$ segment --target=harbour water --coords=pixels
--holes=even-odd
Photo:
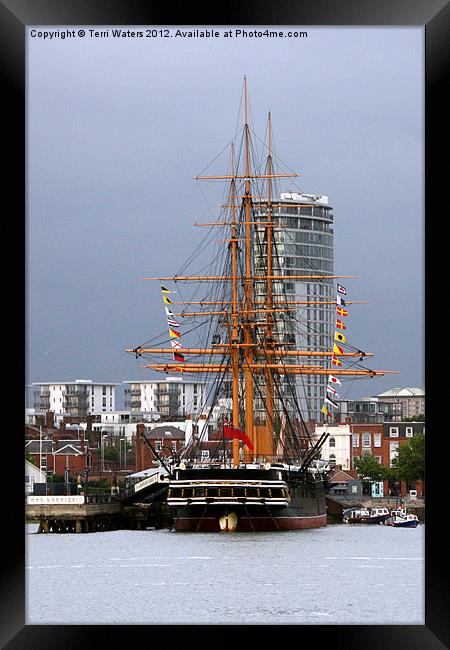
[[[36,534],[37,525],[26,524],[26,624],[33,624],[297,624],[375,624],[424,625],[424,524],[412,529],[399,529],[381,525],[332,525],[317,529],[279,533],[240,534],[226,533],[177,533],[166,530],[118,531],[83,534]]]

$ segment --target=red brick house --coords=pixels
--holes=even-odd
[[[146,438],[154,448],[163,458],[168,459],[179,454],[184,447],[185,437],[185,431],[171,425],[162,425],[152,428],[148,428],[142,423],[138,423],[136,427],[136,434],[134,439],[135,451],[135,471],[137,472],[157,466],[155,456],[151,450],[145,439]]]
[[[147,428],[140,422],[137,426],[135,441],[136,467],[134,471],[138,472],[149,468],[156,467],[155,457],[142,434],[143,432],[150,443],[163,458],[168,459],[178,455],[185,450],[185,432],[177,427],[162,424],[153,428]],[[224,443],[221,432],[209,434],[209,440],[199,440],[196,445],[190,444],[191,457],[201,462],[202,458],[206,462],[213,460],[222,461]],[[225,447],[227,459],[232,459],[232,440],[225,440]]]
[[[392,467],[392,461],[397,455],[399,446],[406,443],[409,438],[420,433],[424,432],[425,426],[423,422],[387,422],[380,424],[351,424],[351,466],[353,467],[354,459],[365,454],[373,455],[381,465],[387,468]],[[384,496],[407,496],[410,489],[417,489],[417,496],[423,496],[423,481],[416,482],[415,486],[409,486],[403,481],[395,483],[387,480],[384,483]]]
[[[87,466],[87,448],[84,443],[84,440],[44,438],[41,442],[39,439],[29,440],[25,441],[25,453],[32,456],[37,467],[41,467],[48,475],[55,474],[64,476],[67,467],[70,480],[75,480],[78,475],[83,476]]]

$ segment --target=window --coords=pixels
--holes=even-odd
[[[369,447],[371,447],[371,434],[366,432],[362,434],[362,446],[366,448]]]
[[[201,453],[201,459],[204,460],[209,460],[209,450],[202,450]]]
[[[394,443],[390,443],[390,465],[392,468],[393,464],[393,460],[397,457],[398,453],[398,449],[399,443],[397,442],[392,442]]]
[[[390,437],[398,437],[399,435],[398,427],[390,427]]]
[[[377,463],[381,464],[381,460],[382,460],[381,456],[374,456],[374,457],[377,462]]]
[[[174,440],[174,442],[172,442],[172,451],[175,452],[177,451],[177,444]]]
[[[374,433],[374,447],[381,447],[381,434]]]
[[[329,441],[329,447],[335,447],[335,438],[330,438]]]
[[[411,427],[406,427],[406,429],[405,433],[406,437],[413,437],[413,428]]]
[[[352,437],[352,443],[353,447],[359,447],[359,434],[353,434]]]

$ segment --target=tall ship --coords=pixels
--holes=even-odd
[[[307,272],[299,274],[287,265],[285,232],[292,217],[281,211],[276,188],[281,179],[299,176],[291,170],[279,173],[274,153],[270,112],[261,156],[257,161],[253,131],[250,125],[247,82],[244,77],[240,111],[244,122],[230,144],[226,174],[196,176],[197,181],[223,181],[225,189],[216,221],[195,224],[209,233],[185,265],[173,276],[145,278],[159,283],[168,328],[149,342],[126,350],[145,362],[141,366],[166,375],[195,377],[205,385],[207,400],[192,425],[192,431],[181,453],[169,459],[159,450],[151,448],[168,472],[166,499],[176,531],[234,531],[239,532],[284,531],[325,526],[327,522],[324,474],[319,459],[328,432],[315,437],[315,423],[300,409],[299,390],[306,377],[315,377],[325,388],[321,416],[324,422],[333,422],[339,385],[346,379],[381,376],[390,371],[372,370],[363,365],[371,354],[349,345],[343,332],[350,302],[343,284],[346,277],[316,271],[312,261],[305,260]],[[302,317],[306,309],[320,307],[332,314],[334,331],[321,337],[318,348],[298,347],[298,332],[313,325]],[[325,209],[306,194],[303,203],[296,202],[295,211]],[[306,287],[311,283],[324,289],[316,295],[292,293],[292,287]],[[188,275],[185,270],[196,264],[202,266],[200,274]],[[190,334],[198,343],[185,345]]]

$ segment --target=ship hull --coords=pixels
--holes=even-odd
[[[169,503],[172,507],[173,527],[176,531],[191,532],[272,532],[308,529],[326,526],[327,522],[325,493],[323,483],[304,479],[291,481],[293,474],[288,475],[283,471],[223,470],[219,472],[183,472],[171,484]],[[177,495],[185,495],[187,491],[190,496],[189,503],[176,503]],[[200,502],[195,503],[198,488]],[[252,496],[256,490],[258,496]]]
[[[180,512],[174,516],[174,530],[182,532],[269,532],[289,531],[316,528],[326,526],[327,522],[326,514],[322,514],[306,516],[300,515],[259,515],[249,516],[245,514],[238,515],[237,524],[232,530],[228,529],[222,529],[220,525],[220,516],[213,514],[197,515],[192,512]]]

